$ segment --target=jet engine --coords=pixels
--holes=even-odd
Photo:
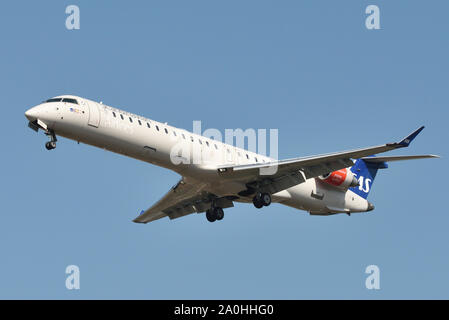
[[[329,184],[342,189],[347,190],[348,188],[358,186],[359,184],[358,180],[352,172],[346,168],[345,168],[337,171],[336,171],[319,176],[319,179]]]

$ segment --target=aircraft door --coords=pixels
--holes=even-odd
[[[88,107],[89,113],[88,125],[98,128],[100,123],[100,112],[99,107],[96,102],[91,102],[85,101],[85,103]]]

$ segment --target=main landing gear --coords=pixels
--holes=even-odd
[[[271,195],[268,193],[263,193],[257,192],[253,199],[253,203],[255,207],[259,209],[263,207],[264,206],[268,206],[271,204],[272,198],[271,200]]]
[[[220,207],[212,207],[206,211],[206,217],[209,222],[213,222],[217,221],[222,220],[224,216],[224,212],[222,208]]]
[[[56,143],[57,139],[55,134],[54,131],[51,130],[45,133],[51,139],[45,145],[45,146],[47,150],[51,150],[56,148]]]
[[[269,193],[265,193],[257,192],[253,199],[253,203],[255,207],[259,209],[265,206],[269,206],[271,204],[272,200],[271,196]],[[211,208],[206,211],[206,217],[209,222],[213,222],[217,221],[222,220],[224,216],[224,212],[222,208],[221,207],[217,207],[213,205]]]

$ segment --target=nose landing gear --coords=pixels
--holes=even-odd
[[[56,148],[56,143],[52,141],[50,141],[46,143],[45,146],[47,150],[51,150]]]
[[[45,133],[45,134],[50,137],[50,141],[48,141],[45,145],[45,146],[47,150],[51,150],[56,148],[56,145],[57,139],[55,134],[54,131],[50,130]]]

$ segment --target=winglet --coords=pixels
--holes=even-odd
[[[422,126],[416,130],[412,133],[399,142],[397,143],[402,147],[408,147],[409,145],[416,137],[424,128],[424,126]]]

